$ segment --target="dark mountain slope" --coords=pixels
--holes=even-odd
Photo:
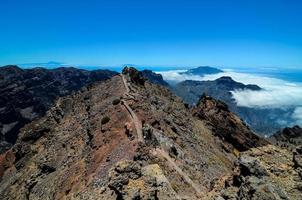
[[[261,90],[260,86],[254,85],[245,85],[241,83],[235,81],[230,77],[222,77],[212,81],[196,81],[188,80],[178,83],[174,88],[175,93],[184,99],[184,101],[190,104],[196,104],[200,98],[200,96],[204,93],[208,95],[223,101],[227,103],[233,103],[234,101],[232,97],[231,91],[238,90],[248,89],[253,90]]]
[[[151,82],[155,84],[157,84],[168,87],[170,85],[165,81],[164,81],[162,76],[161,74],[157,74],[150,70],[145,70],[141,71],[141,72],[144,78],[148,79]]]
[[[144,75],[133,68],[125,68],[122,74],[100,83],[95,84],[71,95],[58,99],[45,116],[28,124],[23,128],[17,141],[12,150],[8,151],[0,157],[0,194],[2,199],[185,199],[211,199],[212,195],[217,193],[215,189],[223,187],[225,178],[233,174],[234,163],[240,150],[263,146],[266,142],[249,131],[242,122],[227,110],[220,111],[222,106],[213,99],[208,101],[213,102],[209,108],[208,102],[202,102],[195,108],[187,108],[179,98],[175,96],[164,87],[145,80]],[[212,120],[216,112],[219,117],[217,121]],[[229,141],[228,137],[237,139]],[[205,113],[204,117],[197,115]],[[214,129],[220,127],[218,131]]]
[[[58,97],[67,95],[81,88],[97,81],[103,81],[117,74],[118,73],[106,70],[87,71],[74,68],[59,68],[51,70],[42,68],[22,69],[16,66],[5,66],[0,68],[0,144],[0,153],[8,146],[16,141],[19,130],[26,124],[39,117],[43,116],[48,109],[52,106],[54,101]]]

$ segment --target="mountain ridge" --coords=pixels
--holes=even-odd
[[[5,153],[4,158],[0,164],[2,170],[0,193],[4,199],[17,198],[28,198],[32,199],[49,197],[74,199],[101,198],[110,199],[139,197],[143,199],[174,199],[186,197],[192,199],[197,199],[207,196],[216,180],[222,178],[226,173],[231,175],[237,153],[233,140],[228,140],[218,135],[229,122],[224,125],[213,136],[213,124],[208,124],[208,118],[193,117],[191,108],[186,107],[179,98],[175,96],[165,87],[151,83],[143,77],[142,73],[137,71],[133,68],[125,68],[123,74],[115,76],[103,82],[94,84],[80,91],[65,97],[60,98],[45,116],[25,126],[12,150]],[[265,145],[260,138],[245,128],[243,128],[259,141],[246,148]],[[236,128],[228,134],[241,135],[241,131],[235,132]],[[248,137],[242,137],[242,145],[249,144],[243,141]],[[217,112],[214,103],[213,112]],[[243,123],[238,119],[237,124]],[[195,113],[202,113],[199,109]],[[209,108],[208,113],[213,113]],[[18,185],[18,190],[13,189]],[[216,102],[213,98],[210,102]],[[138,192],[135,188],[140,188]]]
[[[69,95],[59,98],[43,117],[34,120],[21,129],[17,142],[11,149],[0,155],[0,194],[3,199],[142,199],[192,199],[221,200],[246,198],[251,200],[262,199],[296,199],[300,197],[301,191],[299,184],[301,183],[302,151],[297,148],[294,152],[272,145],[266,140],[254,134],[242,120],[230,111],[226,104],[206,95],[202,96],[196,106],[188,106],[165,86],[152,83],[144,77],[143,73],[131,67],[126,67],[121,73],[101,82],[96,82]]]
[[[43,115],[53,103],[57,97],[67,95],[75,91],[79,90],[83,87],[97,81],[103,81],[118,73],[107,70],[101,70],[91,71],[83,70],[71,67],[66,68],[62,67],[54,69],[47,69],[39,67],[30,69],[22,69],[14,65],[0,67],[0,90],[1,94],[0,101],[0,143],[1,141],[0,152],[1,152],[15,142],[19,131],[23,126],[34,119]]]

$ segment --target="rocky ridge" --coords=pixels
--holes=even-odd
[[[108,79],[117,74],[118,73],[107,70],[101,70],[89,71],[72,68],[60,68],[49,70],[44,68],[22,69],[16,66],[13,65],[9,66],[0,67],[0,91],[1,95],[0,100],[0,153],[16,142],[19,131],[24,125],[39,117],[43,116],[46,112],[53,104],[55,100],[59,97],[67,95],[79,90],[83,87],[95,82]]]
[[[253,134],[241,120],[229,111],[223,103],[209,97],[203,97],[197,107],[190,108],[163,86],[152,84],[136,69],[126,67],[123,73],[101,83],[96,83],[76,93],[59,99],[44,117],[34,121],[23,128],[16,144],[13,148],[0,156],[0,194],[3,199],[229,199],[226,194],[233,195],[228,190],[235,191],[233,196],[238,194],[237,186],[246,182],[230,182],[238,175],[236,170],[238,161],[246,152],[252,152],[262,148],[271,148],[265,140]],[[285,154],[289,158],[291,154],[276,147],[276,150],[266,156],[263,162],[268,162],[278,152]],[[294,161],[299,164],[299,150]]]

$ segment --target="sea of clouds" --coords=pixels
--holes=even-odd
[[[223,76],[227,76],[232,77],[233,80],[246,84],[255,84],[261,87],[263,90],[258,91],[246,90],[240,90],[232,91],[233,97],[239,106],[258,108],[278,108],[286,110],[290,108],[294,108],[294,112],[291,115],[291,121],[295,124],[302,125],[302,83],[296,82],[291,82],[276,78],[268,77],[264,75],[259,74],[255,74],[241,73],[230,70],[225,70],[225,72],[220,73],[216,74],[203,76],[184,74],[179,73],[187,70],[171,70],[169,71],[163,71],[159,72],[167,82],[174,84],[186,80],[197,80],[199,81],[214,80]]]

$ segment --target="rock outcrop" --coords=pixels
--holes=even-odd
[[[220,191],[220,195],[216,196],[216,199],[229,199],[234,200],[238,199],[255,200],[279,200],[284,199],[288,200],[295,199],[301,199],[302,186],[301,159],[301,148],[293,153],[285,149],[281,149],[272,145],[251,149],[241,154],[236,165],[234,176],[231,177],[225,181],[225,188]]]
[[[225,141],[233,147],[236,152],[236,150],[243,151],[248,150],[249,148],[266,145],[268,142],[262,138],[254,134],[246,124],[236,115],[229,111],[228,107],[223,101],[216,100],[211,97],[205,95],[201,97],[201,98],[196,107],[197,108],[193,108],[193,115],[196,116],[200,119],[205,120],[210,127],[213,133],[220,138]]]
[[[270,136],[269,140],[273,143],[281,147],[287,148],[291,150],[300,145],[302,145],[302,128],[298,126],[293,126],[295,127],[287,127],[277,132],[271,136]]]
[[[163,78],[161,74],[154,73],[153,71],[149,70],[145,70],[141,71],[143,76],[147,79],[152,83],[160,85],[167,87],[170,85],[165,81],[164,82]]]

